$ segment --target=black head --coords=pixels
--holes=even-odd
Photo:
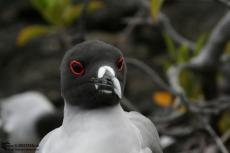
[[[61,85],[62,95],[67,103],[84,108],[91,108],[104,107],[113,105],[117,104],[122,97],[124,89],[126,77],[126,67],[123,56],[120,50],[115,47],[100,41],[94,40],[96,41],[87,41],[82,43],[75,46],[66,53],[63,59],[61,66]]]

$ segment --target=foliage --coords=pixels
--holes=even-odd
[[[200,80],[198,76],[193,73],[189,71],[184,70],[184,71],[181,72],[180,77],[180,83],[181,85],[184,89],[188,97],[190,97],[192,99],[197,99],[202,97],[202,91],[200,83]]]
[[[63,26],[70,25],[75,19],[79,17],[83,4],[72,4],[70,0],[33,0],[31,1],[33,5],[46,20],[51,24],[59,26]],[[88,5],[90,5],[89,8],[90,11],[94,11],[102,8],[105,5],[100,1],[93,1]]]
[[[187,45],[188,44],[182,44],[178,47],[176,47],[176,45],[172,39],[167,35],[169,34],[163,33],[163,35],[166,45],[168,53],[172,62],[172,64],[177,64],[185,62],[189,60],[190,58],[190,54],[189,49]]]
[[[47,26],[35,25],[31,25],[33,26],[29,26],[22,29],[18,35],[17,40],[17,42],[16,42],[18,46],[22,46],[24,45],[30,40],[36,37],[44,35],[50,32],[50,28]]]
[[[167,49],[169,57],[169,61],[168,59],[165,63],[165,69],[168,69],[171,65],[175,64],[177,65],[179,64],[188,62],[190,59],[198,55],[203,47],[207,39],[207,34],[203,34],[199,37],[198,38],[195,44],[195,49],[192,53],[190,50],[187,44],[183,43],[178,45],[175,43],[174,42],[167,33],[163,33],[163,35]],[[199,80],[196,76],[188,71],[183,71],[180,76],[180,82],[186,93],[188,97],[196,99],[202,95]]]
[[[178,48],[177,46],[167,33],[163,32],[163,35],[167,49],[169,55],[172,62],[172,64],[178,64],[186,62],[192,58],[193,57],[198,55],[203,47],[207,39],[207,34],[203,34],[199,37],[198,38],[195,45],[195,49],[192,53],[189,49],[188,45],[185,43],[180,44]]]
[[[150,4],[151,10],[150,8],[151,14],[151,15],[153,22],[157,22],[158,16],[162,7],[164,0],[150,0]]]
[[[229,55],[230,53],[230,40],[226,45],[224,51],[225,49],[225,53],[226,51]]]
[[[195,45],[194,56],[197,56],[200,52],[202,48],[203,48],[206,41],[208,37],[208,34],[204,33],[206,34],[203,34],[199,37],[198,38]]]
[[[32,25],[24,28],[20,31],[18,35],[16,44],[20,47],[24,45],[33,38],[47,34],[51,31],[57,31],[60,29],[64,29],[62,28],[68,26],[78,19],[81,13],[81,9],[83,8],[83,4],[82,3],[78,4],[72,4],[70,0],[31,0],[32,5],[36,8],[43,17],[50,25],[45,26],[43,25]],[[104,7],[104,3],[103,2],[94,0],[95,1],[90,2],[88,8],[88,12],[92,12],[91,13]]]
[[[172,39],[171,39],[167,33],[163,32],[163,36],[165,41],[168,53],[170,56],[170,58],[175,60],[176,58],[177,60],[177,53],[175,44]]]
[[[224,133],[230,129],[230,119],[229,121],[230,116],[230,112],[226,111],[224,112],[223,112],[218,122],[218,127],[220,131],[220,132]]]

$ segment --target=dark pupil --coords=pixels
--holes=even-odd
[[[82,66],[79,64],[74,64],[73,66],[73,70],[78,73],[80,73],[82,70]]]

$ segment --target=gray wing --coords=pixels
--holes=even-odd
[[[130,120],[137,128],[139,130],[143,140],[143,147],[148,148],[154,153],[163,153],[162,149],[161,149],[159,136],[155,126],[154,125],[149,119],[139,113],[135,112],[128,112],[127,115]]]

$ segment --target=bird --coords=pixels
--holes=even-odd
[[[43,137],[49,132],[56,128],[62,124],[62,116],[61,112],[58,112],[48,99],[41,93],[37,91],[26,91],[28,92],[19,93],[9,97],[1,100],[0,112],[0,118],[2,123],[1,125],[3,130],[7,136],[7,141],[3,143],[8,143],[9,145],[30,144],[35,146],[29,149],[33,150],[35,153],[36,147]],[[17,152],[23,152],[23,149],[27,149],[29,148],[10,148]],[[29,150],[25,150],[26,153]]]
[[[127,70],[124,56],[118,48],[100,40],[88,40],[74,46],[66,52],[60,65],[61,93],[64,100],[64,117],[62,125],[49,133],[43,138],[38,147],[37,153],[122,153],[162,153],[159,136],[157,130],[154,125],[149,119],[137,112],[125,112],[120,105],[120,101],[124,95],[124,91],[126,80],[126,76]]]

